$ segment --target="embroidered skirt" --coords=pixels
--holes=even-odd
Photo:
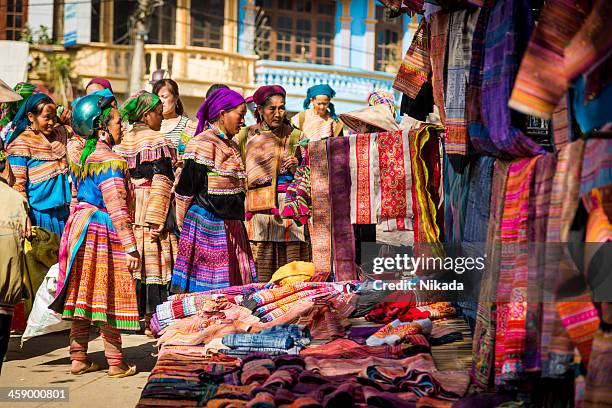
[[[109,217],[106,212],[88,204],[78,204],[73,215],[68,219],[66,231],[60,244],[60,274],[58,280],[58,295],[50,308],[63,315],[65,319],[87,320],[123,330],[140,330],[134,281],[127,267],[125,252]]]
[[[255,266],[244,226],[241,221],[228,220],[224,221],[215,214],[194,203],[185,216],[178,246],[178,254],[171,282],[171,292],[176,293],[199,292],[223,288],[230,286],[247,284],[256,281]]]

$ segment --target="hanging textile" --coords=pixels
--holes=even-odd
[[[409,135],[412,178],[412,200],[414,219],[413,223],[415,235],[415,242],[430,243],[439,243],[441,238],[440,223],[441,215],[438,211],[439,200],[440,166],[438,135],[439,128],[432,125],[424,125],[419,129],[410,131]]]
[[[377,139],[377,134],[358,134],[360,135],[348,137],[349,143],[349,148],[351,184],[351,195],[350,199],[351,207],[351,224],[376,224],[381,200],[379,157]]]
[[[412,230],[413,216],[411,201],[411,192],[412,178],[410,160],[410,152],[408,132],[398,131],[394,132],[379,133],[377,137],[380,174],[380,220],[394,219],[398,231]]]
[[[496,3],[490,15],[485,42],[485,47],[481,106],[484,124],[487,128],[491,140],[502,155],[515,158],[532,156],[544,153],[544,149],[533,140],[524,134],[516,125],[516,120],[522,120],[510,111],[507,104],[515,77],[522,51],[529,37],[533,23],[530,8],[526,0],[509,0]]]
[[[595,188],[599,188],[607,185],[612,184],[612,139],[588,139],[586,143],[582,168],[580,186],[580,197],[585,195]]]
[[[466,164],[467,160],[460,160],[455,155],[466,157],[468,152],[468,141],[466,117],[466,88],[472,53],[472,41],[479,14],[480,9],[467,9],[456,11],[450,14],[448,38],[448,55],[446,73],[446,82],[444,111],[446,116],[445,124],[445,152],[452,157],[451,163],[457,172],[461,172]]]
[[[498,304],[497,309],[497,323],[495,343],[495,383],[500,385],[503,381],[520,379],[524,373],[524,360],[526,333],[526,308],[528,277],[528,258],[527,243],[529,239],[529,200],[533,190],[533,178],[539,156],[532,158],[519,160],[512,162],[509,169],[501,227],[501,243],[504,247],[501,258],[497,295]]]
[[[413,99],[416,98],[424,83],[426,82],[431,71],[429,33],[429,26],[426,19],[422,18],[415,33],[411,44],[404,58],[397,74],[392,88],[401,92]]]
[[[487,241],[487,228],[488,226],[491,201],[493,177],[495,162],[495,158],[488,156],[481,156],[475,162],[470,171],[470,178],[468,192],[467,205],[465,217],[469,222],[465,224],[463,231],[463,242],[483,243]]]
[[[327,281],[331,270],[332,243],[331,226],[331,203],[329,193],[329,172],[326,140],[319,140],[321,141],[310,142],[308,148],[311,170],[312,208],[312,227],[310,230],[311,235],[312,257],[315,268],[315,274],[311,281],[320,282]]]
[[[445,12],[438,12],[431,16],[430,31],[430,53],[432,72],[432,80],[434,100],[439,110],[442,124],[446,124],[446,117],[444,109],[444,92],[445,88],[444,77],[445,59],[447,43],[447,36],[449,29],[449,14]]]
[[[350,198],[351,182],[349,164],[349,138],[341,137],[327,139],[327,144],[329,163],[329,187],[328,194],[331,200],[333,264],[334,281],[341,281],[354,280],[356,276],[356,269],[354,239],[354,232],[350,220]]]
[[[443,159],[444,165],[444,224],[444,242],[449,243],[460,243],[462,239],[467,207],[469,187],[470,170],[469,166],[460,173],[455,171],[448,154],[445,154]]]
[[[521,63],[509,104],[511,108],[525,113],[547,119],[551,117],[555,107],[568,88],[568,80],[565,75],[565,48],[584,22],[586,17],[584,8],[575,0],[553,0],[546,2],[540,14],[538,22]]]
[[[482,390],[490,389],[493,383],[495,346],[497,315],[496,305],[494,301],[500,272],[501,244],[501,225],[504,208],[504,202],[510,162],[496,160],[494,168],[491,189],[491,196],[490,213],[487,234],[487,266],[481,283],[476,324],[473,340],[473,360],[470,375],[475,386]]]

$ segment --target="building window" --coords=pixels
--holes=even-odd
[[[11,40],[20,40],[21,38],[22,30],[26,27],[27,19],[27,0],[0,0],[0,39]]]
[[[288,61],[331,65],[333,61],[333,40],[335,33],[335,18],[336,2],[328,0],[307,0],[303,1],[281,0],[258,0],[257,4],[259,11],[256,30],[257,34],[256,51],[261,58],[282,61]]]
[[[176,20],[176,14],[177,0],[165,0],[163,6],[157,7],[151,16],[147,44],[175,44],[175,36],[176,32],[175,28]],[[191,4],[199,2],[195,1]]]
[[[401,41],[403,34],[403,30],[402,17],[392,18],[389,15],[389,10],[382,6],[376,6],[376,51],[375,70],[380,71],[385,71],[390,68],[397,69],[401,60]]]
[[[224,15],[225,2],[222,0],[199,0],[191,2],[191,45],[221,49],[223,48],[223,33],[225,14]]]
[[[116,44],[129,44],[132,42],[131,33],[131,27],[130,18],[136,10],[137,2],[131,1],[114,0],[113,9],[113,42]]]
[[[91,42],[100,42],[100,30],[101,8],[101,0],[91,0],[91,23],[90,34]],[[59,7],[56,4],[55,8]]]

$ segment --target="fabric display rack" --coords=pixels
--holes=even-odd
[[[612,39],[606,28],[612,16],[612,2],[605,0],[430,0],[381,1],[395,15],[418,14],[419,25],[393,85],[403,95],[401,113],[412,118],[401,130],[330,138],[309,143],[309,230],[314,263],[293,262],[278,269],[270,282],[175,296],[158,307],[151,323],[160,351],[138,406],[277,407],[612,407],[612,291],[609,286],[612,267],[612,124],[610,70]],[[477,298],[449,301],[431,298],[419,291],[376,291],[364,276],[359,257],[360,227],[376,229],[375,241],[412,247],[428,245],[434,255],[445,256],[446,245],[482,244],[482,250],[470,249],[487,260],[478,280]],[[430,112],[440,113],[438,123],[427,123]]]

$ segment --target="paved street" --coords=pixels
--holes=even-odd
[[[106,376],[106,361],[104,356],[102,339],[98,336],[89,343],[90,359],[98,363],[104,370],[75,377],[69,373],[70,363],[68,355],[68,330],[32,339],[25,343],[23,349],[19,350],[19,337],[13,337],[0,378],[0,387],[69,387],[69,403],[0,403],[0,407],[15,407],[19,408],[36,407],[81,407],[94,408],[98,407],[113,408],[133,407],[138,401],[140,393],[155,362],[155,358],[151,355],[155,351],[153,340],[143,335],[122,335],[124,354],[128,362],[137,364],[139,373],[132,377],[121,379],[111,379]]]

